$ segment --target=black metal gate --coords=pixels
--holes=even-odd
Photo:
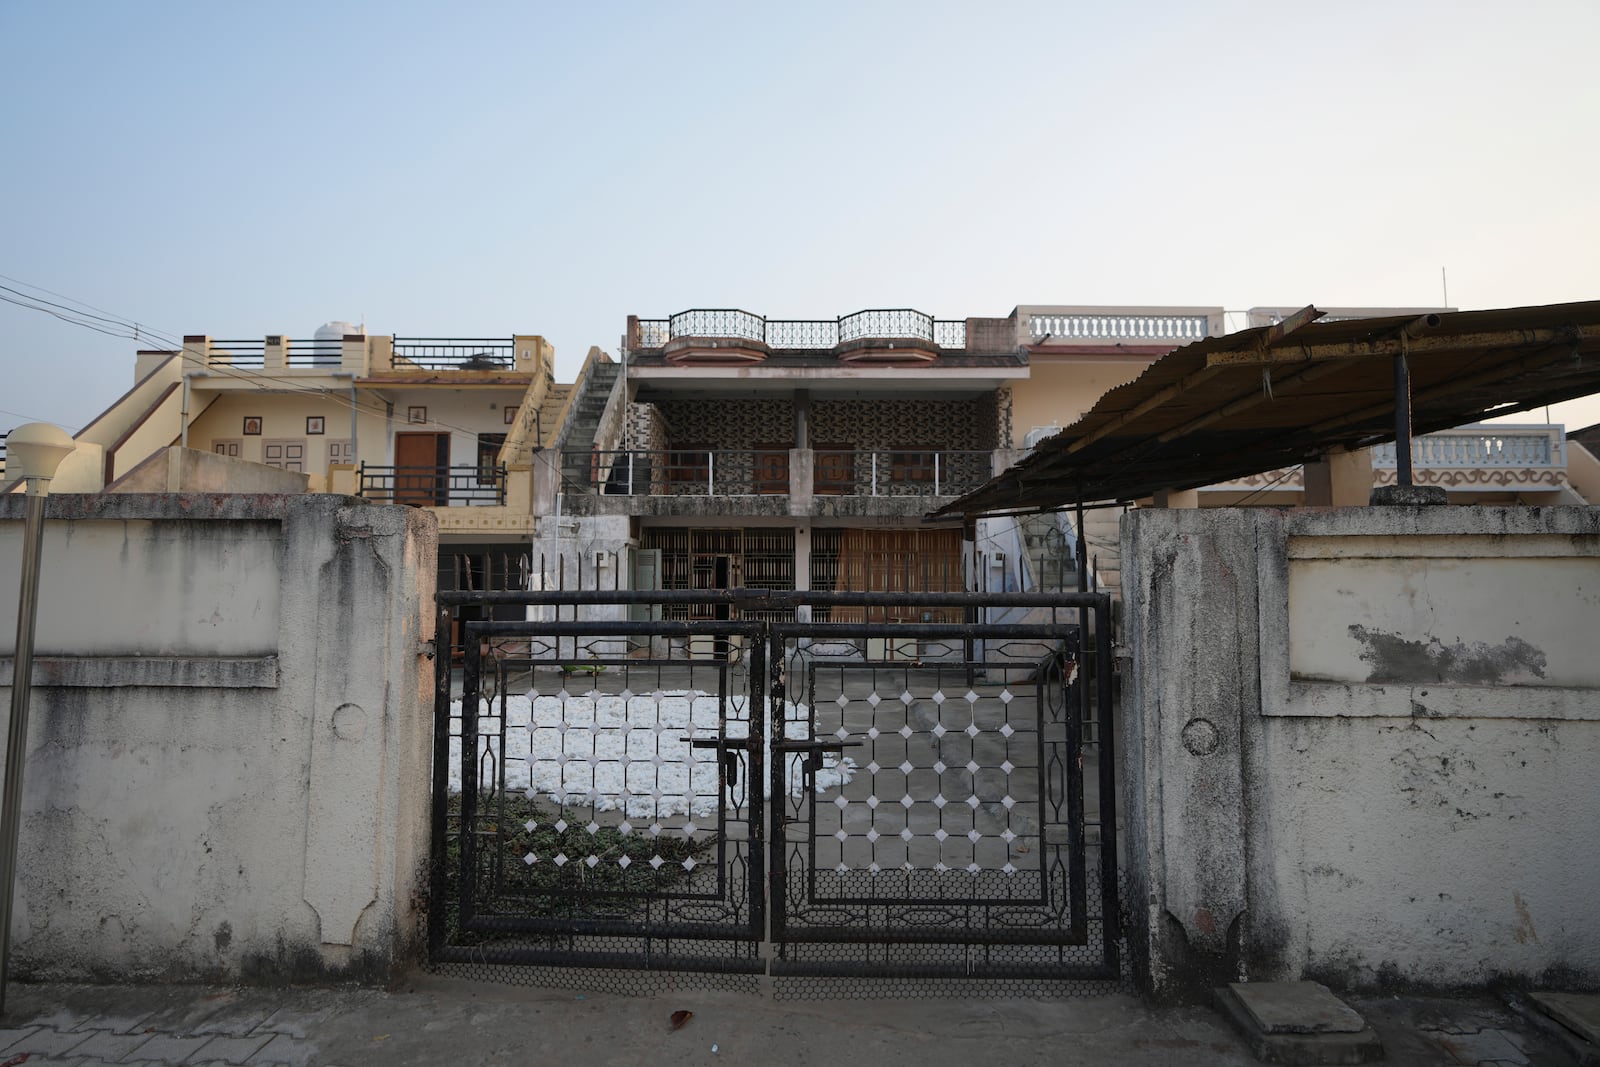
[[[465,621],[456,647],[437,655],[433,872],[429,933],[431,960],[802,976],[1117,980],[1120,976],[1113,731],[1083,743],[1090,723],[1110,716],[1109,599],[1103,594],[849,593],[730,591],[441,594],[441,638],[462,606],[525,605],[527,621]]]

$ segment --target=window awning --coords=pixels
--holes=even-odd
[[[1026,458],[974,491],[931,514],[944,517],[1051,510],[1080,502],[1131,501],[1160,491],[1192,488],[1240,478],[1395,439],[1395,357],[1407,356],[1414,433],[1427,433],[1600,392],[1600,301],[1530,307],[1316,322],[1321,313],[1309,307],[1278,324],[1202,340],[1166,354],[1132,382],[1108,392],[1080,420],[1044,441]]]

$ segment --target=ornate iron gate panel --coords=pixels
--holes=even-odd
[[[773,750],[834,750],[853,765],[832,791],[808,787],[799,797],[773,792],[773,910],[774,974],[931,977],[1098,978],[1117,976],[1116,908],[1089,907],[1084,784],[1076,628],[1065,624],[999,625],[972,624],[790,624],[773,626],[771,660],[786,670],[776,685],[791,692],[782,722],[774,700]],[[868,640],[903,646],[899,660],[861,661],[854,651]],[[1113,797],[1099,803],[1114,827]],[[1116,900],[1112,862],[1109,900]],[[1096,855],[1095,875],[1108,873]]]
[[[723,621],[652,623],[550,621],[546,622],[469,622],[462,627],[462,701],[451,702],[449,659],[441,655],[436,696],[436,752],[449,752],[435,767],[435,873],[430,952],[436,960],[758,972],[764,929],[762,719],[756,714],[763,661],[755,625]],[[709,650],[705,660],[661,650]],[[643,624],[650,630],[642,649],[637,641]],[[749,658],[729,654],[735,648],[753,650]]]
[[[440,648],[436,703],[435,825],[430,954],[435,961],[543,964],[825,977],[1118,980],[1120,965],[1112,732],[1085,746],[1088,723],[1110,714],[1109,599],[1102,594],[798,593],[734,590],[442,594],[441,634],[449,634],[451,605],[521,604],[549,620],[468,622],[459,627],[460,703],[453,701],[452,656]],[[683,620],[623,621],[634,604],[665,604]]]

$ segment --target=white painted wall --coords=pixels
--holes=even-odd
[[[1154,991],[1173,996],[1224,978],[1315,978],[1351,989],[1396,982],[1429,989],[1480,985],[1498,977],[1584,983],[1600,982],[1600,920],[1590,898],[1600,879],[1600,851],[1592,845],[1600,811],[1600,681],[1591,638],[1600,601],[1600,517],[1590,508],[1435,508],[1292,511],[1138,511],[1124,521],[1125,596],[1131,654],[1123,735],[1136,939]]]
[[[415,940],[426,852],[431,740],[431,673],[420,643],[432,638],[435,529],[432,515],[418,509],[362,505],[327,496],[133,496],[52,497],[45,552],[14,928],[15,974],[36,979],[179,980],[279,979],[339,976],[381,980],[404,962]],[[0,603],[15,604],[21,500],[0,504]],[[0,659],[0,686],[10,685],[13,664]]]

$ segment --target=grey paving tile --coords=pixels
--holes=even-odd
[[[24,1053],[30,1054],[30,1058],[41,1056],[53,1056],[60,1057],[69,1052],[89,1038],[91,1034],[87,1032],[62,1031],[49,1028],[42,1029],[0,1051],[8,1059]]]
[[[35,1025],[23,1027],[11,1028],[0,1030],[0,1051],[36,1033],[41,1027]]]
[[[233,994],[214,994],[203,998],[181,999],[175,1000],[167,1006],[155,1012],[143,1021],[141,1028],[157,1033],[183,1035],[190,1035],[196,1033],[196,1028],[226,1008],[233,998]]]
[[[156,1007],[152,1005],[142,1010],[109,1010],[92,1016],[72,1029],[90,1031],[107,1031],[117,1034],[127,1034],[144,1031],[147,1019],[155,1012]]]
[[[190,1032],[197,1034],[214,1034],[231,1037],[245,1037],[278,1011],[279,1001],[272,997],[259,994],[251,996],[235,998],[222,1005],[219,1010],[194,1025]]]
[[[34,1011],[20,1012],[8,1007],[6,1015],[8,1020],[15,1025],[29,1025],[50,1028],[63,1031],[78,1029],[93,1018],[95,1013],[83,1011],[64,1005],[57,1004],[52,1006],[37,1006]]]
[[[213,1040],[215,1035],[184,1036],[158,1033],[151,1036],[147,1042],[139,1047],[138,1052],[140,1058],[167,1063],[182,1063],[188,1060],[192,1054]]]
[[[132,1058],[133,1052],[152,1039],[152,1035],[144,1032],[121,1034],[106,1030],[93,1032],[89,1039],[73,1049],[73,1055],[93,1057],[108,1061],[116,1061]]]
[[[190,1056],[190,1062],[200,1064],[213,1062],[231,1064],[243,1064],[277,1036],[263,1034],[246,1037],[216,1036]]]
[[[276,1034],[247,1061],[253,1067],[264,1067],[269,1064],[287,1064],[293,1067],[308,1067],[317,1046],[286,1034]]]

